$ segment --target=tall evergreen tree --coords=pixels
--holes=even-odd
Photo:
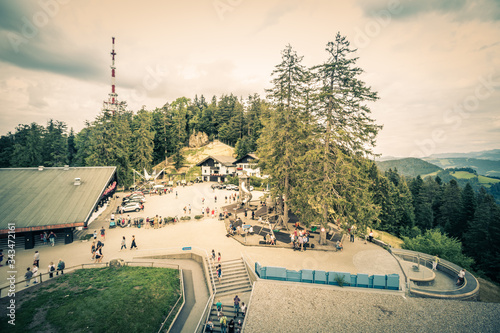
[[[90,125],[88,135],[88,140],[85,144],[85,165],[90,166],[117,166],[117,177],[120,185],[126,186],[131,183],[132,175],[130,168],[130,147],[131,133],[130,126],[131,112],[118,112],[113,115],[108,113],[100,113]]]
[[[131,126],[132,135],[131,146],[131,154],[130,158],[131,164],[135,169],[141,171],[144,169],[151,170],[153,160],[154,140],[154,132],[152,128],[153,121],[152,114],[142,108],[133,118]]]
[[[268,97],[273,105],[269,112],[269,116],[262,120],[264,127],[261,136],[258,141],[258,154],[261,159],[262,167],[265,173],[270,175],[270,179],[273,186],[274,195],[282,195],[284,203],[283,220],[288,223],[288,213],[292,189],[297,176],[297,158],[305,152],[300,147],[305,140],[304,135],[302,117],[302,107],[301,103],[303,90],[303,79],[306,69],[301,63],[303,57],[297,55],[289,44],[282,52],[282,62],[276,66],[272,74],[273,87],[268,92]]]
[[[49,166],[65,166],[68,162],[68,144],[66,132],[67,127],[65,123],[59,121],[55,121],[51,119],[48,121],[43,141],[43,155],[44,165]]]
[[[451,236],[460,239],[462,238],[462,234],[467,226],[460,224],[463,222],[462,217],[463,216],[462,209],[462,198],[461,189],[456,181],[452,179],[449,183],[445,185],[443,192],[443,202],[441,208],[441,220],[440,225],[444,227],[445,232],[446,232]]]
[[[346,38],[337,33],[334,41],[328,43],[326,49],[329,58],[325,63],[314,67],[315,75],[319,88],[317,96],[317,109],[313,108],[319,130],[315,133],[315,148],[308,151],[307,155],[312,167],[306,178],[311,190],[305,192],[311,194],[309,201],[314,202],[313,206],[320,206],[322,216],[321,223],[325,226],[330,219],[336,220],[340,219],[350,224],[354,222],[362,226],[367,226],[378,215],[368,190],[367,172],[369,164],[366,158],[370,153],[379,128],[370,117],[371,112],[366,103],[377,100],[377,94],[370,89],[359,77],[363,72],[362,68],[356,67],[357,58],[352,55],[356,50],[351,48]]]
[[[35,167],[43,165],[43,139],[45,132],[44,127],[35,123],[28,125],[19,125],[16,129],[14,136],[14,142],[13,151],[11,159],[11,165],[14,167]]]

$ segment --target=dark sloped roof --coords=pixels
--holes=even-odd
[[[242,161],[246,159],[249,160],[255,160],[255,162],[259,160],[259,159],[256,155],[252,153],[249,153],[247,154],[241,158],[234,161],[234,164],[242,163]]]
[[[230,167],[230,166],[234,166],[235,159],[234,158],[229,156],[224,156],[219,155],[215,156],[209,156],[204,159],[197,164],[197,166],[201,166],[205,161],[211,158],[225,166]]]
[[[62,225],[69,226],[83,225],[88,219],[100,197],[116,171],[116,167],[72,167],[67,169],[61,168],[45,168],[41,171],[36,168],[26,168],[0,169],[0,232],[5,232],[9,223],[15,223],[16,229],[23,231],[33,230],[43,226],[53,227]],[[75,178],[81,178],[81,185],[74,185]]]

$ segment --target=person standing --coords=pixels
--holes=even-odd
[[[191,205],[189,204],[188,206],[189,214],[191,214]]]
[[[93,242],[92,243],[91,248],[91,252],[92,256],[91,259],[93,260],[95,259],[96,245],[95,241]]]
[[[94,230],[93,235],[94,241],[98,240],[97,239],[97,232],[98,231]]]
[[[56,235],[54,234],[55,233],[51,231],[49,235],[49,239],[52,247],[53,246],[55,245],[55,239]]]
[[[103,225],[100,231],[101,237],[101,239],[105,241],[106,240],[105,237],[105,230]]]
[[[50,262],[50,263],[48,267],[49,278],[53,278],[53,272],[56,270],[54,265],[53,262]]]
[[[35,284],[39,282],[38,279],[38,267],[34,264],[33,263],[32,270],[34,280],[33,283]]]
[[[63,260],[61,259],[59,259],[59,263],[58,261],[56,276],[57,274],[58,276],[60,271],[62,276],[64,274],[65,264]]]
[[[33,275],[33,273],[30,268],[31,267],[27,267],[27,272],[25,274],[26,286],[27,288],[30,284],[30,281]]]
[[[40,256],[40,255],[38,251],[35,251],[34,257],[34,261],[33,264],[37,267],[39,268]]]
[[[43,235],[43,239],[44,245],[48,245],[48,235],[46,231],[45,231]]]
[[[136,236],[132,235],[132,240],[130,248],[131,250],[135,247],[137,251],[138,248],[136,244],[135,237]]]
[[[432,265],[432,270],[437,270],[437,266],[440,260],[437,254],[436,255],[434,258]]]
[[[242,302],[241,309],[243,317],[245,317],[246,313],[246,306],[244,302]]]
[[[120,252],[122,249],[126,249],[126,239],[124,235],[121,242],[121,247]]]
[[[374,236],[373,231],[374,230],[370,230],[369,235],[369,242],[372,242],[373,238],[373,234]]]
[[[214,249],[212,249],[212,255],[211,253],[212,259],[215,263],[215,259],[216,257]]]
[[[221,264],[221,254],[222,253],[218,252],[218,256],[217,260],[219,265]]]
[[[239,295],[236,295],[233,300],[234,302],[234,308],[236,312],[236,313],[234,317],[235,319],[239,314],[240,307],[239,302],[241,301],[239,297],[237,296]]]

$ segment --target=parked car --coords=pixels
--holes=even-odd
[[[133,212],[131,211],[139,212],[139,211],[144,209],[144,205],[140,203],[136,202],[131,202],[122,206],[122,210],[124,213],[127,212]]]
[[[226,187],[227,190],[235,190],[235,191],[239,190],[239,187],[235,185],[231,184],[227,184]]]
[[[135,202],[140,203],[142,204],[146,202],[147,201],[143,198],[126,198],[122,201],[122,205],[124,205],[126,204]]]
[[[125,202],[135,201],[140,202],[144,202],[146,201],[145,196],[137,194],[131,194],[131,195],[124,197],[122,201]]]

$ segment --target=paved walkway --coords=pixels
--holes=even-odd
[[[357,239],[354,243],[345,242],[343,252],[332,252],[309,250],[304,252],[294,251],[288,248],[278,248],[245,246],[231,238],[226,237],[224,222],[211,217],[198,220],[182,221],[159,229],[135,228],[120,228],[108,229],[108,218],[112,210],[111,206],[89,226],[88,232],[90,233],[104,226],[106,230],[106,237],[104,249],[104,261],[119,258],[130,260],[148,255],[152,249],[173,248],[181,249],[186,246],[195,246],[208,252],[213,249],[221,254],[223,260],[238,259],[243,254],[253,262],[257,261],[266,266],[281,266],[290,269],[315,269],[341,271],[353,273],[382,274],[397,273],[402,275],[399,265],[389,252],[375,245]],[[174,193],[160,196],[147,196],[144,212],[128,214],[133,218],[158,215],[163,217],[172,216],[184,216],[183,208],[191,204],[193,216],[201,213],[201,207],[218,208],[219,212],[224,204],[224,196],[234,193],[234,191],[220,190],[212,190],[209,183],[174,188]],[[65,261],[67,267],[85,263],[91,263],[90,242],[76,241],[72,244],[49,247],[39,246],[32,250],[17,250],[16,257],[17,278],[22,281],[26,267],[31,266],[35,249],[40,252],[40,263],[41,271],[45,271],[50,261],[57,262],[60,257]],[[197,307],[203,309],[207,300],[199,299],[197,292],[201,292],[205,284],[204,280],[199,282],[194,270],[188,267],[193,273],[193,285]],[[120,250],[121,239],[125,235],[129,247],[132,235],[136,235],[136,240],[139,250]],[[0,267],[0,286],[7,283],[7,267]],[[254,199],[261,195],[254,191]],[[176,190],[178,194],[177,200],[175,194]],[[214,196],[218,199],[216,204]],[[115,203],[121,201],[120,197]]]

